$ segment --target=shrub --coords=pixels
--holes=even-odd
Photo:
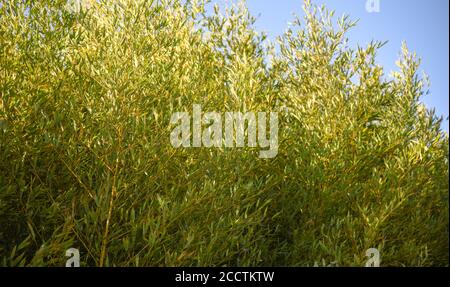
[[[296,20],[275,46],[266,44],[265,36],[253,28],[254,19],[243,4],[231,6],[225,13],[200,1],[153,0],[86,1],[80,6],[67,6],[66,1],[35,1],[9,0],[0,2],[0,264],[7,266],[63,266],[66,259],[64,251],[71,247],[80,248],[82,266],[310,266],[316,262],[335,262],[341,266],[364,266],[365,250],[372,247],[380,249],[383,266],[411,266],[448,265],[448,135],[440,130],[440,119],[418,101],[426,92],[426,80],[418,76],[419,60],[403,46],[397,70],[390,79],[376,62],[376,52],[384,44],[374,41],[366,47],[349,48],[345,33],[356,24],[345,17],[336,19],[329,10],[304,2],[305,18]],[[191,111],[193,104],[201,104],[205,111],[274,111],[279,113],[279,153],[274,159],[260,159],[256,148],[173,148],[170,144],[170,118],[173,112]]]

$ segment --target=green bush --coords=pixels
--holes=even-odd
[[[346,17],[335,18],[332,12],[305,2],[305,18],[296,20],[275,45],[266,45],[265,37],[254,30],[254,20],[243,4],[233,6],[225,13],[201,1],[151,0],[84,1],[77,9],[60,0],[1,0],[0,10],[0,266],[64,266],[65,252],[69,247],[80,248],[82,266],[311,266],[316,262],[335,262],[341,266],[364,266],[366,249],[373,247],[380,249],[382,266],[415,266],[448,265],[448,193],[448,135],[440,130],[440,119],[418,101],[426,92],[426,80],[418,76],[419,60],[403,46],[397,70],[390,79],[376,62],[376,52],[383,44],[375,41],[366,47],[349,48],[345,34],[355,24]],[[173,148],[170,143],[170,118],[173,112],[191,111],[193,104],[201,104],[204,111],[273,111],[279,113],[279,153],[274,159],[259,159],[257,148]]]

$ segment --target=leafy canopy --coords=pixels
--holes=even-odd
[[[376,61],[376,52],[384,43],[374,41],[365,47],[350,48],[345,33],[356,24],[347,17],[337,18],[328,10],[305,1],[303,19],[297,18],[277,43],[268,45],[264,35],[254,31],[254,20],[242,2],[224,11],[204,1],[154,0],[81,1],[81,5],[71,6],[61,0],[8,0],[0,3],[0,265],[64,266],[66,250],[71,247],[80,248],[82,266],[164,266],[281,265],[310,266],[317,262],[336,262],[341,266],[364,266],[366,249],[374,247],[381,251],[382,265],[448,265],[448,136],[440,130],[440,119],[418,101],[426,92],[426,80],[418,75],[419,61],[403,45],[397,69],[390,78]],[[170,144],[170,115],[175,112],[191,111],[193,104],[201,104],[205,111],[259,111],[279,113],[279,153],[275,159],[261,160],[256,148],[206,148],[174,149]]]

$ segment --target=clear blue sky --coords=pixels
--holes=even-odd
[[[379,13],[370,13],[366,11],[366,0],[312,0],[317,4],[324,4],[331,10],[335,10],[337,16],[348,13],[352,19],[359,19],[359,23],[348,35],[351,45],[366,45],[371,39],[389,41],[378,53],[378,63],[385,67],[386,74],[396,69],[395,62],[400,52],[401,42],[405,40],[410,51],[415,51],[422,59],[421,69],[429,75],[431,83],[431,94],[423,98],[423,102],[429,107],[435,108],[437,115],[444,115],[444,121],[442,126],[445,131],[449,132],[449,123],[447,119],[449,111],[449,0],[379,0],[380,8]],[[293,19],[292,14],[302,15],[302,0],[247,0],[249,10],[258,19],[256,25],[257,30],[266,32],[271,40],[284,32],[289,21]],[[222,1],[212,1],[220,3]]]

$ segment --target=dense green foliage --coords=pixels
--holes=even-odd
[[[419,60],[403,46],[398,63],[399,70],[388,77],[376,62],[376,53],[383,43],[374,42],[366,47],[349,48],[345,34],[355,25],[347,17],[337,18],[324,8],[304,3],[305,17],[296,20],[275,45],[267,45],[264,35],[254,32],[254,21],[243,4],[231,7],[225,13],[199,1],[85,1],[80,10],[67,8],[66,1],[41,1],[1,0],[0,10],[0,266],[64,266],[65,250],[71,247],[80,248],[82,266],[310,266],[317,262],[335,262],[341,266],[364,266],[366,249],[376,247],[381,251],[382,266],[409,266],[448,265],[448,157],[448,135],[440,130],[440,119],[418,101],[427,92],[426,80],[418,75]],[[173,148],[170,143],[170,117],[173,112],[192,111],[192,104],[201,104],[205,111],[277,111],[279,115],[279,153],[274,159],[260,159],[256,148]]]

